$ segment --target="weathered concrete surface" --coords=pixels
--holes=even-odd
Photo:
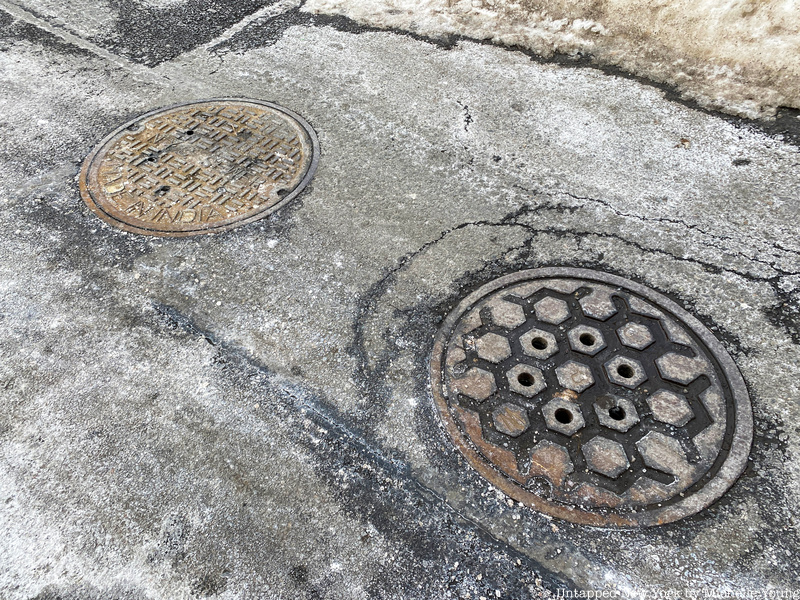
[[[620,67],[629,72],[674,86],[687,98],[693,99],[703,106],[748,117],[774,116],[781,107],[800,109],[800,9],[796,2],[780,0],[672,0],[545,0],[378,0],[309,0],[303,9],[313,12],[343,15],[372,26],[408,29],[417,33],[437,37],[459,35],[532,50],[543,56],[559,55],[591,58],[596,64]]]
[[[800,363],[797,146],[668,100],[654,87],[589,69],[562,68],[496,47],[463,42],[448,50],[398,33],[360,32],[350,21],[303,16],[289,4],[257,9],[247,2],[225,3],[224,28],[197,2],[43,4],[2,3],[0,227],[0,315],[0,597],[7,598],[490,598],[527,598],[564,589],[613,589],[630,598],[638,590],[798,590]],[[510,502],[478,477],[455,452],[438,423],[428,390],[427,363],[436,325],[460,295],[499,274],[540,265],[589,266],[633,278],[670,295],[716,331],[737,361],[752,393],[756,429],[751,468],[722,500],[696,517],[666,527],[634,531],[592,529],[550,520]],[[216,236],[166,241],[127,234],[101,223],[80,201],[75,178],[85,154],[113,127],[146,110],[182,101],[238,95],[274,101],[304,115],[319,134],[323,154],[315,180],[299,200],[266,220]],[[158,35],[144,27],[124,37],[131,23],[152,23]]]

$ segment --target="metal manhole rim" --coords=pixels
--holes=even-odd
[[[160,107],[138,115],[126,121],[109,133],[93,146],[92,150],[83,161],[78,177],[79,191],[81,197],[93,213],[109,225],[127,232],[160,237],[186,237],[217,233],[249,224],[279,210],[302,193],[311,181],[317,169],[321,152],[318,137],[315,130],[305,118],[290,109],[270,101],[245,97],[213,97],[182,102]],[[295,120],[305,132],[311,142],[311,159],[307,170],[303,177],[291,191],[274,204],[265,207],[261,210],[234,222],[192,230],[176,231],[168,231],[136,226],[121,220],[105,211],[92,194],[88,181],[88,176],[97,157],[116,136],[132,125],[154,116],[189,106],[216,102],[220,103],[229,102],[249,103],[263,106],[280,112]]]
[[[564,519],[573,523],[597,526],[638,527],[667,524],[698,513],[720,498],[742,474],[748,461],[752,441],[753,425],[752,408],[744,378],[730,355],[723,345],[699,319],[662,293],[629,279],[601,271],[576,267],[550,266],[513,272],[487,282],[469,294],[450,310],[435,334],[430,361],[431,391],[443,427],[451,440],[473,468],[489,482],[509,496],[548,516]],[[618,287],[639,295],[674,316],[704,343],[717,361],[730,387],[734,406],[735,426],[728,453],[716,474],[697,491],[668,506],[627,514],[590,512],[547,500],[514,484],[479,453],[457,425],[441,392],[443,385],[443,361],[453,328],[464,314],[479,301],[493,293],[518,282],[556,277],[581,279]]]

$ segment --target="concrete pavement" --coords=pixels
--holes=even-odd
[[[669,99],[656,86],[596,70],[534,60],[522,53],[466,40],[445,44],[396,32],[370,31],[340,17],[310,16],[288,3],[127,2],[0,2],[2,41],[0,212],[3,334],[0,338],[0,596],[10,598],[529,598],[571,590],[611,589],[628,598],[643,590],[798,591],[800,364],[797,145],[759,126],[694,109]],[[749,468],[722,500],[694,517],[656,529],[626,530],[587,528],[544,517],[510,500],[478,476],[452,447],[431,402],[427,365],[438,322],[466,292],[505,272],[546,265],[588,266],[639,281],[668,295],[707,324],[734,357],[750,390],[756,430]],[[129,234],[103,224],[82,204],[75,179],[83,159],[110,130],[141,113],[170,104],[227,95],[269,100],[299,113],[315,127],[322,148],[319,169],[303,196],[263,221],[213,236],[165,240]]]

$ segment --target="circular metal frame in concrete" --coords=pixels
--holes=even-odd
[[[512,498],[548,515],[588,525],[623,527],[650,526],[672,522],[703,510],[725,493],[745,469],[752,440],[752,413],[747,389],[737,367],[718,339],[698,320],[664,295],[621,277],[585,269],[554,267],[517,272],[491,281],[462,300],[445,319],[435,339],[431,361],[432,394],[445,429],[462,454],[479,473]]]
[[[290,202],[307,186],[315,172],[319,157],[319,144],[315,132],[303,118],[289,110],[269,102],[239,98],[217,98],[167,107],[149,112],[119,127],[106,137],[84,161],[79,180],[81,195],[92,211],[109,224],[127,231],[148,235],[176,237],[218,232],[260,219]]]

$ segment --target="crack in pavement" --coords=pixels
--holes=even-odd
[[[730,240],[743,245],[745,244],[733,236],[729,236],[712,233],[702,228],[698,225],[689,223],[681,219],[672,219],[665,217],[648,217],[631,213],[624,213],[614,208],[610,202],[597,198],[582,196],[578,196],[566,191],[561,191],[560,194],[566,195],[577,200],[587,200],[593,203],[600,204],[612,210],[620,216],[634,218],[651,222],[664,222],[682,225],[688,229],[695,230],[710,237],[721,240]],[[800,257],[800,250],[797,250],[783,246],[774,241],[773,247],[781,251],[794,254]]]

